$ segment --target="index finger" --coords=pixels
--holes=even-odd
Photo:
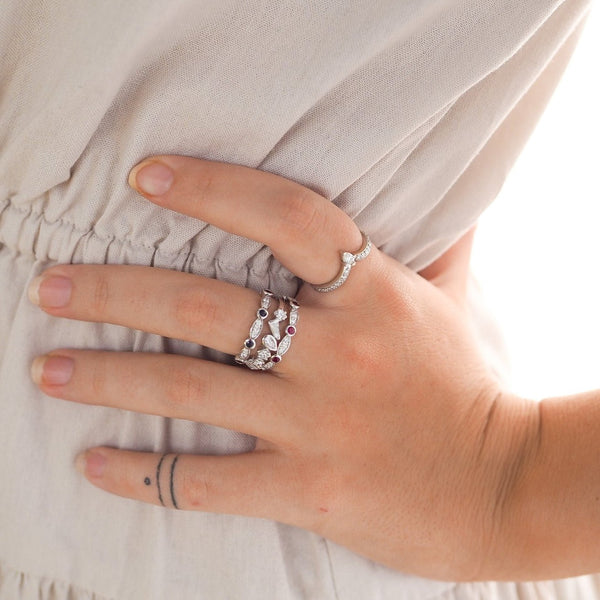
[[[362,246],[362,235],[351,219],[330,201],[313,191],[297,183],[273,174],[245,167],[180,156],[157,156],[145,160],[131,171],[129,181],[132,186],[154,203],[212,224],[224,230],[268,245],[277,259],[295,274],[304,280],[317,285],[332,280],[340,269],[340,254],[344,251],[355,251]]]

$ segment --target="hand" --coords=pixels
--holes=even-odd
[[[401,570],[435,578],[455,580],[485,578],[501,555],[502,518],[535,424],[527,404],[502,392],[480,358],[458,303],[418,275],[376,250],[353,268],[346,284],[331,293],[319,293],[307,284],[299,290],[300,320],[289,351],[271,371],[262,372],[175,355],[61,349],[34,360],[33,377],[45,394],[71,401],[204,422],[257,436],[255,451],[231,456],[158,455],[104,447],[88,450],[77,462],[91,483],[111,493],[169,507],[269,518],[311,530],[375,560]],[[339,268],[340,250],[358,250],[362,240],[356,225],[333,204],[304,187],[274,175],[242,167],[168,155],[147,160],[133,170],[130,180],[150,201],[270,246],[276,258],[304,281],[318,285],[333,278]],[[114,323],[204,345],[233,355],[239,352],[259,305],[260,295],[255,291],[194,275],[146,267],[94,265],[63,265],[50,268],[31,284],[30,297],[51,316]]]

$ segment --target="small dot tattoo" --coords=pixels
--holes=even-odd
[[[146,486],[150,486],[151,484],[151,479],[148,477],[147,476],[144,480],[144,482]]]

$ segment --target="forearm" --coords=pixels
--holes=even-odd
[[[529,430],[529,441],[523,447],[519,462],[519,468],[496,524],[499,534],[497,543],[490,554],[488,575],[494,579],[513,579],[522,580],[558,578],[600,571],[600,390],[570,397],[547,399],[535,406],[538,426]]]

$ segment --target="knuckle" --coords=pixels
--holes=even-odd
[[[373,290],[373,300],[377,305],[381,307],[381,312],[390,315],[394,323],[400,323],[409,319],[419,312],[419,305],[422,304],[416,301],[419,295],[417,281],[407,277],[393,277],[393,273],[379,276],[377,288]]]
[[[92,370],[89,379],[90,391],[94,398],[102,398],[105,394],[107,385],[108,359],[102,352],[96,354],[95,358],[92,362]]]
[[[213,502],[214,492],[214,486],[212,482],[208,471],[200,473],[196,472],[187,472],[180,478],[178,495],[182,500],[185,506],[191,509],[202,510],[210,510]]]
[[[297,490],[296,497],[300,499],[300,504],[306,520],[306,527],[313,529],[326,514],[338,511],[342,505],[344,496],[343,483],[339,474],[339,470],[334,468],[325,459],[318,462],[318,469],[314,465],[305,468],[299,467],[295,474],[296,480],[292,487]]]
[[[164,400],[173,415],[188,415],[193,408],[198,405],[201,400],[207,397],[210,393],[211,382],[208,374],[201,375],[189,367],[175,367],[170,369],[167,376],[166,389],[164,395]]]
[[[99,275],[95,282],[92,300],[92,309],[96,315],[103,315],[106,313],[110,296],[109,291],[109,285],[108,280],[105,276]]]
[[[304,188],[300,188],[287,196],[284,205],[282,217],[282,232],[288,240],[309,239],[320,237],[324,228],[324,212],[316,200],[314,193],[309,190]]]
[[[203,168],[195,175],[192,186],[192,198],[194,202],[200,205],[211,200],[213,196],[216,183],[216,175],[213,169],[209,168]],[[195,168],[199,168],[197,164]]]
[[[184,290],[178,296],[172,308],[173,313],[173,317],[178,326],[182,331],[197,335],[201,331],[208,337],[212,337],[216,329],[218,314],[218,307],[213,296],[201,287]]]
[[[353,379],[358,379],[363,375],[366,380],[365,385],[372,383],[373,377],[376,373],[382,369],[389,368],[389,358],[386,360],[386,354],[389,354],[389,340],[385,339],[384,343],[378,342],[378,338],[373,335],[373,331],[364,332],[360,330],[356,330],[351,336],[344,336],[337,342],[336,351],[342,364],[352,365]]]

